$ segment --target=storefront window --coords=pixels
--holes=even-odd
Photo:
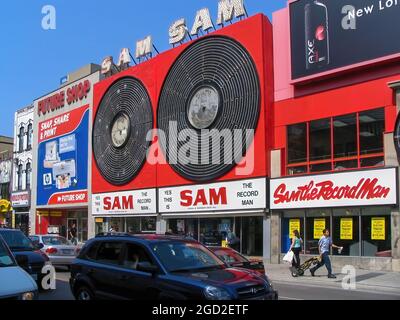
[[[288,148],[288,164],[299,163],[307,161],[307,123],[295,124],[297,125],[288,126],[287,134]]]
[[[136,234],[140,233],[141,229],[140,224],[140,218],[127,218],[126,220],[127,232],[132,234]]]
[[[141,218],[141,232],[156,232],[156,218],[154,217],[143,217],[145,218]]]
[[[383,207],[379,207],[375,208],[366,208],[362,210],[362,256],[392,256],[389,252],[391,249],[391,222],[390,209]]]
[[[194,239],[198,241],[199,240],[198,229],[198,219],[173,219],[168,221],[168,223],[167,232],[173,234],[183,235]]]
[[[219,218],[171,219],[167,221],[167,232],[173,234],[185,235],[199,241],[207,246],[220,246],[227,245],[233,249],[247,256],[263,256],[263,217],[259,217],[251,217]]]
[[[383,142],[383,136],[385,128],[385,120],[384,108],[359,113],[360,133],[360,151],[361,155],[370,154],[383,153],[384,149]]]
[[[321,119],[323,120],[311,121],[310,124],[310,161],[315,161],[331,159],[331,123],[330,119]],[[330,166],[328,170],[331,170]]]
[[[249,256],[263,256],[263,217],[250,217],[248,218],[242,218],[242,251],[243,254]]]
[[[348,115],[333,118],[334,132],[334,154],[335,158],[343,158],[348,157],[357,156],[357,118],[356,114]]]
[[[304,223],[305,211],[299,210],[301,211],[293,211],[284,213],[282,220],[281,227],[281,241],[282,245],[281,248],[283,253],[287,253],[291,245],[291,240],[293,236],[293,231],[298,230],[302,238],[304,241]]]
[[[384,166],[384,153],[383,136],[385,128],[385,117],[384,108],[380,108],[363,112],[307,122],[288,126],[287,129],[287,175],[295,175],[322,172],[338,171],[373,167]]]
[[[209,219],[200,219],[200,242],[207,246],[221,246],[223,241],[227,240],[228,233],[233,231],[234,218],[211,218]]]
[[[307,211],[306,216],[306,227],[305,254],[318,254],[319,252],[318,247],[318,243],[323,234],[323,229],[330,229],[330,223],[331,209],[318,209],[316,210],[311,210]]]
[[[360,209],[333,209],[333,222],[332,235],[333,243],[344,248],[340,255],[349,256],[360,256],[359,225],[359,221]],[[333,255],[339,255],[338,250],[333,250]]]

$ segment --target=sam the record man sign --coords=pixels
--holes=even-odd
[[[114,193],[96,194],[92,196],[92,213],[95,217],[97,215],[104,216],[111,215],[152,214],[156,212],[156,189],[146,189],[144,190],[140,190],[121,192]]]
[[[271,209],[286,209],[307,208],[330,207],[364,206],[375,205],[393,205],[397,203],[397,174],[395,168],[386,168],[388,169],[370,170],[321,175],[315,176],[306,176],[271,180],[270,189],[270,205]]]
[[[177,187],[159,189],[159,212],[164,214],[169,213],[207,212],[234,210],[245,210],[266,209],[266,178],[259,179],[244,180],[203,185],[197,185]]]

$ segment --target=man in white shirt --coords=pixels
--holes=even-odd
[[[335,248],[341,250],[343,249],[343,247],[339,247],[333,244],[332,239],[330,236],[330,233],[328,229],[323,230],[323,235],[319,241],[319,253],[321,258],[321,262],[316,266],[310,270],[312,276],[315,276],[315,272],[324,265],[325,265],[328,271],[328,278],[330,278],[335,279],[336,277],[332,272],[331,262],[329,256],[331,246],[333,248]]]

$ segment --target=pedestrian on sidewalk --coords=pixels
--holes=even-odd
[[[334,279],[337,277],[332,273],[332,269],[331,262],[329,257],[330,249],[331,247],[336,249],[343,250],[343,247],[336,246],[332,241],[332,238],[330,237],[330,233],[328,229],[324,229],[323,231],[323,235],[319,241],[319,245],[318,245],[320,257],[320,262],[314,268],[310,269],[311,274],[314,278],[315,272],[320,268],[325,265],[328,271],[328,278]]]
[[[294,258],[292,262],[292,267],[299,269],[301,264],[300,261],[300,254],[302,250],[303,241],[298,230],[294,230],[293,235],[292,242],[291,246],[289,250],[293,251],[294,255]]]

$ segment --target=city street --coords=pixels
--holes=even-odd
[[[328,287],[312,283],[308,284],[304,284],[304,282],[300,284],[294,282],[276,281],[272,278],[275,289],[279,291],[280,300],[400,300],[400,293],[392,293],[375,290],[365,290],[347,291],[340,288],[336,288]],[[45,300],[49,301],[53,300],[75,300],[71,293],[68,282],[69,278],[69,273],[59,269],[57,272],[57,288],[55,291],[43,292],[40,296],[40,300]]]

